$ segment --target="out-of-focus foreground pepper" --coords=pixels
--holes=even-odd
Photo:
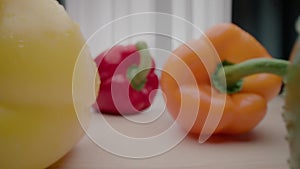
[[[201,132],[211,107],[221,107],[219,94],[213,96],[212,93],[222,93],[212,85],[212,78],[220,63],[216,58],[211,56],[214,51],[207,49],[207,45],[206,38],[203,36],[198,39],[187,43],[181,46],[175,50],[164,65],[161,81],[161,87],[166,96],[167,107],[173,118],[175,118],[183,128],[188,129],[190,133],[197,134]],[[240,91],[238,86],[233,85],[233,88],[227,81],[227,85],[238,92],[227,90],[225,105],[222,117],[213,133],[234,134],[245,133],[254,128],[263,118],[267,110],[267,103],[279,93],[281,87],[282,81],[281,77],[271,74],[261,73],[249,76],[243,79],[242,85]],[[262,60],[270,60],[271,56],[263,46],[252,36],[234,24],[228,23],[219,24],[207,30],[205,33],[215,49],[221,60],[234,64],[256,58],[262,58]],[[188,102],[195,102],[195,97],[192,93],[199,93],[199,106],[196,119],[189,118],[192,110],[188,107],[181,107],[181,101],[184,100]],[[192,84],[184,70],[179,68],[189,69],[197,82],[196,84]],[[182,118],[177,118],[179,112],[183,112]],[[193,123],[193,127],[189,130],[190,123]],[[180,90],[184,88],[188,88],[188,90]],[[182,82],[179,87],[178,82]],[[216,114],[219,112],[211,112]]]
[[[287,139],[289,143],[290,151],[290,156],[289,163],[291,169],[300,169],[300,106],[299,102],[300,94],[300,90],[299,86],[300,82],[300,18],[299,16],[296,25],[296,29],[298,33],[298,38],[295,44],[292,52],[290,57],[291,61],[291,65],[288,70],[287,81],[285,88],[285,111],[283,115],[288,133]]]
[[[87,124],[89,121],[89,106],[93,104],[95,91],[90,86],[87,82],[95,80],[96,66],[87,47],[85,48],[85,40],[78,25],[70,18],[64,8],[54,0],[1,0],[0,3],[0,169],[36,169],[46,168],[63,156],[81,139],[84,133],[82,124]],[[75,100],[74,89],[74,85],[79,91],[80,99]],[[76,69],[76,76],[73,74]],[[80,122],[77,117],[81,117]]]
[[[159,84],[157,75],[154,73],[155,63],[151,57],[145,42],[138,42],[134,45],[124,46],[120,45],[115,46],[110,49],[105,51],[98,56],[95,60],[98,67],[98,71],[101,81],[100,89],[97,98],[97,103],[93,106],[98,110],[104,113],[117,114],[130,114],[139,112],[149,107],[154,97]]]

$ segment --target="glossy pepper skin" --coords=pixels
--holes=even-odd
[[[59,5],[58,1],[48,0],[0,0],[0,7],[0,110],[0,169],[38,169],[47,168],[52,164],[61,158],[77,144],[84,134],[83,125],[88,123],[90,118],[89,107],[94,101],[93,97],[94,93],[88,82],[92,81],[96,81],[94,74],[96,71],[96,65],[93,60],[88,49],[84,47],[86,42],[78,24],[73,21],[68,15],[63,6]],[[77,115],[81,116],[80,123]],[[80,95],[80,99],[76,100],[78,95]]]
[[[167,107],[171,115],[180,125],[191,133],[199,135],[201,131],[208,115],[209,110],[211,106],[218,107],[223,106],[218,103],[224,100],[219,100],[221,93],[213,96],[211,92],[220,93],[211,85],[211,78],[219,63],[214,57],[210,57],[212,51],[206,48],[207,43],[204,37],[200,37],[199,39],[188,42],[188,45],[183,45],[174,50],[172,54],[164,65],[161,81],[161,87],[166,96]],[[275,75],[267,74],[263,74],[250,75],[244,79],[242,89],[240,92],[233,94],[226,94],[226,99],[223,114],[219,123],[213,133],[232,134],[239,134],[247,132],[254,128],[263,118],[267,109],[267,103],[279,93],[283,79]],[[227,23],[216,25],[206,31],[205,33],[215,49],[221,60],[233,63],[239,63],[250,59],[263,57],[272,58],[267,51],[255,38],[234,24]],[[195,102],[195,97],[190,93],[199,93],[200,100],[197,117],[191,129],[187,127],[192,121],[189,117],[192,110],[188,107],[181,108],[180,104],[182,100],[188,100],[188,102]],[[187,77],[184,70],[178,70],[185,67],[190,70],[196,81],[196,85],[191,83],[191,80],[186,80],[193,77]],[[183,113],[181,120],[177,118],[180,111]],[[183,82],[180,86],[176,85],[178,81]],[[190,90],[179,90],[183,88],[187,88]]]
[[[140,58],[143,57],[138,49],[136,45],[126,45],[128,46],[117,45],[103,52],[94,59],[96,63],[98,68],[98,72],[101,80],[100,89],[96,100],[97,104],[94,104],[94,108],[103,113],[114,114],[130,114],[139,112],[149,107],[154,98],[157,89],[159,84],[157,75],[154,72],[155,66],[155,62],[151,57],[151,67],[147,75],[144,80],[144,84],[138,89],[134,88],[131,84],[131,80],[128,76],[129,70],[132,66],[138,66],[140,63]]]

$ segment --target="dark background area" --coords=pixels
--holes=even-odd
[[[57,0],[60,4],[65,5],[65,4],[64,0]]]
[[[260,41],[266,48],[272,56],[277,58],[288,59],[294,43],[297,37],[297,34],[295,28],[295,22],[298,16],[300,16],[300,0],[233,0],[232,14],[232,22],[235,23],[250,33]]]

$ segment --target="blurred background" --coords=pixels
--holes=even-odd
[[[63,4],[73,19],[79,23],[85,37],[88,38],[98,29],[102,26],[113,20],[126,15],[138,12],[161,12],[175,15],[184,18],[197,26],[203,31],[207,28],[219,22],[232,22],[238,25],[250,33],[260,41],[267,49],[273,57],[287,59],[297,36],[294,27],[296,19],[300,14],[300,0],[208,0],[120,0],[91,0],[87,1],[81,0],[59,0],[60,3]],[[120,28],[115,28],[107,38],[116,39],[118,38],[114,32],[127,31],[134,31],[138,26],[153,27],[153,29],[161,31],[170,31],[179,34],[187,39],[197,38],[200,34],[185,27],[176,27],[176,23],[167,20],[158,22],[154,17],[153,21],[149,21],[149,25],[130,25],[129,22],[127,26]],[[173,49],[178,45],[164,39],[157,38],[148,40],[153,45],[168,50]],[[103,50],[109,46],[102,45]]]

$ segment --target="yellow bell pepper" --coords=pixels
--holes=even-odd
[[[72,94],[72,79],[74,67],[78,56],[85,42],[78,25],[73,22],[69,17],[62,6],[53,0],[0,0],[0,37],[0,169],[21,169],[45,168],[60,158],[70,150],[78,141],[82,137],[83,132],[74,109]],[[78,72],[77,82],[84,82],[94,78],[93,69],[96,73],[96,66],[86,49],[81,57],[86,60]],[[94,98],[84,95],[77,106],[88,112],[89,105],[94,102]],[[86,87],[86,93],[93,93],[95,91]]]

